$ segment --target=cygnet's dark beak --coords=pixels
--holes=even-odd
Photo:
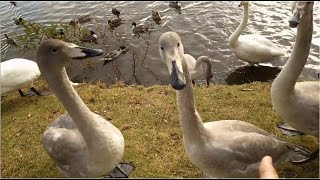
[[[72,58],[75,59],[83,59],[91,57],[99,56],[103,54],[103,50],[99,49],[91,49],[83,47],[74,47],[80,49],[80,54],[83,54]]]
[[[177,67],[176,61],[172,61],[172,73],[170,75],[170,83],[173,88],[177,90],[179,90],[183,89],[186,85],[186,83],[180,78],[183,77],[184,77],[182,71],[181,73]]]
[[[297,9],[297,10],[294,14],[289,20],[289,25],[292,29],[293,28],[297,27],[300,22],[300,15],[301,9]]]

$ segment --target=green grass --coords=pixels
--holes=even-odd
[[[122,162],[132,162],[136,168],[129,178],[194,178],[201,177],[201,172],[188,159],[183,149],[182,134],[179,124],[175,90],[168,86],[153,86],[148,88],[140,86],[127,86],[119,84],[107,88],[102,84],[95,85],[83,84],[75,88],[80,96],[91,110],[101,115],[118,127],[124,135],[126,146]],[[58,171],[53,162],[46,153],[40,142],[40,137],[50,123],[65,112],[64,108],[54,95],[37,97],[20,97],[17,91],[4,95],[1,99],[1,174],[3,178],[57,178],[62,176]],[[272,108],[270,96],[270,83],[253,83],[249,84],[229,86],[225,85],[212,85],[208,88],[204,86],[197,86],[194,90],[197,109],[204,122],[222,119],[236,119],[249,122],[289,142],[299,145],[312,151],[318,147],[318,140],[308,135],[297,137],[286,137],[276,128],[277,124],[282,123],[281,119]],[[282,163],[277,170],[281,178],[291,178],[295,177],[319,178],[319,158],[314,161],[296,165],[288,162]],[[35,83],[35,87],[43,92],[48,89],[45,81],[41,80]]]

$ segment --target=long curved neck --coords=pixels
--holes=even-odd
[[[281,71],[277,77],[274,82],[274,88],[281,88],[281,91],[278,93],[287,94],[293,91],[295,84],[303,69],[305,64],[306,64],[310,49],[311,42],[312,38],[313,26],[313,12],[310,8],[309,11],[305,13],[303,18],[300,22],[297,28],[297,34],[294,47],[292,53],[284,67]]]
[[[206,77],[212,74],[211,65],[211,63],[208,57],[199,57],[196,62],[195,66],[195,70],[198,71],[202,63],[206,64],[206,68],[205,75]]]
[[[63,66],[63,68],[59,70],[61,72],[54,72],[55,76],[51,76],[46,73],[42,73],[48,84],[50,89],[52,90],[68,112],[80,132],[85,140],[87,144],[89,149],[94,146],[99,139],[101,139],[95,128],[98,127],[102,123],[97,122],[95,115],[90,110],[85,104],[79,96],[75,90],[70,82],[66,72],[66,70]],[[54,73],[49,73],[52,74]]]
[[[230,35],[229,40],[229,45],[231,46],[235,45],[235,44],[237,41],[239,36],[241,35],[245,28],[247,24],[248,18],[248,5],[244,5],[244,14],[242,20],[240,24],[235,31],[235,32]]]
[[[200,116],[195,108],[194,101],[193,87],[190,75],[188,69],[188,68],[184,60],[183,60],[182,64],[186,80],[186,84],[185,88],[181,90],[177,90],[177,96],[179,115],[179,119],[183,134],[186,139],[191,140],[189,139],[200,140],[201,138],[201,133],[204,129],[202,121]]]

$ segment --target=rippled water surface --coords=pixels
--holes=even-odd
[[[52,23],[68,23],[74,17],[91,13],[93,17],[93,21],[82,25],[94,29],[101,38],[98,45],[82,44],[86,46],[103,49],[106,53],[122,45],[129,46],[129,51],[121,56],[112,63],[102,66],[103,62],[99,61],[75,62],[68,74],[75,81],[97,82],[99,80],[108,84],[112,84],[119,80],[131,84],[136,83],[148,86],[155,84],[168,84],[169,80],[167,68],[160,58],[158,50],[158,39],[161,34],[168,31],[176,31],[180,36],[185,48],[185,52],[197,58],[202,55],[208,55],[212,60],[214,76],[210,82],[221,84],[233,84],[237,81],[245,82],[249,79],[254,79],[264,81],[274,78],[283,66],[291,53],[297,30],[288,27],[288,20],[291,15],[291,2],[250,2],[249,11],[249,19],[247,27],[243,34],[259,34],[264,36],[286,51],[287,55],[283,58],[269,63],[264,63],[254,69],[246,68],[248,64],[238,59],[230,50],[227,41],[232,32],[238,27],[243,15],[243,8],[238,7],[239,2],[191,1],[182,1],[181,13],[168,6],[168,2],[134,1],[55,1],[17,1],[17,6],[13,6],[7,1],[2,1],[0,5],[1,31],[1,61],[17,57],[34,59],[34,51],[24,54],[18,49],[13,46],[8,47],[4,42],[4,33],[11,35],[15,32],[22,33],[21,28],[14,24],[13,18],[22,17],[34,22],[47,24]],[[317,73],[319,69],[320,21],[320,13],[319,2],[314,3],[314,27],[313,38],[309,58],[299,80],[318,80]],[[112,6],[123,11],[121,17],[125,19],[124,23],[117,28],[114,34],[106,29],[107,19],[115,18],[111,11]],[[131,35],[131,24],[134,20],[138,24],[144,24],[154,27],[153,33],[143,35],[139,38]],[[159,11],[163,19],[161,25],[153,24],[151,16],[151,10]]]

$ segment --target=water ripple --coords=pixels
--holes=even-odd
[[[175,9],[168,6],[168,2],[154,1],[38,1],[17,1],[17,6],[13,6],[8,2],[0,3],[1,39],[1,58],[4,60],[15,57],[19,55],[27,57],[34,58],[34,52],[24,55],[15,48],[4,43],[5,39],[2,34],[6,33],[12,36],[16,33],[22,33],[22,28],[14,24],[13,18],[22,17],[34,22],[45,23],[69,22],[72,18],[92,13],[95,17],[93,22],[87,23],[86,26],[91,27],[97,24],[105,23],[108,19],[116,17],[111,13],[111,8],[115,7],[121,11],[125,22],[117,30],[137,53],[142,55],[147,47],[143,40],[139,38],[131,36],[131,23],[134,21],[140,24],[152,24],[151,10],[155,10],[159,11],[162,17],[162,24],[154,26],[155,30],[150,36],[150,43],[149,52],[147,55],[146,65],[161,79],[163,83],[168,83],[168,73],[166,68],[160,60],[157,43],[159,37],[163,32],[170,31],[175,31],[179,33],[184,44],[185,52],[196,57],[203,55],[209,56],[213,61],[214,82],[223,84],[228,75],[247,64],[239,60],[230,49],[228,45],[228,37],[233,33],[240,23],[243,15],[243,9],[238,7],[239,2],[217,1],[181,1],[182,7],[180,15]],[[249,18],[247,27],[243,34],[259,34],[264,36],[284,50],[287,54],[284,58],[270,63],[263,63],[263,65],[272,67],[282,67],[285,63],[292,51],[296,35],[296,29],[289,28],[288,23],[288,19],[291,15],[291,2],[287,1],[276,2],[252,1],[249,7]],[[315,1],[314,8],[314,29],[312,43],[309,58],[300,78],[303,80],[317,80],[316,73],[319,69],[320,23],[320,10],[319,3]],[[105,76],[105,71],[114,72],[113,66],[103,69],[99,67],[94,71],[85,72],[86,80],[90,81],[94,81],[98,78],[103,79],[109,83],[110,81]],[[118,60],[120,70],[124,72],[132,72],[132,54],[128,53]],[[140,67],[137,76],[143,79],[144,84],[151,85],[156,82],[150,74],[150,72]],[[116,48],[122,43],[110,38],[108,42],[107,50]],[[132,80],[131,73],[124,73],[125,77]],[[115,74],[109,74],[111,79],[115,78]],[[106,49],[106,47],[96,47]],[[83,73],[80,70],[78,74]]]

